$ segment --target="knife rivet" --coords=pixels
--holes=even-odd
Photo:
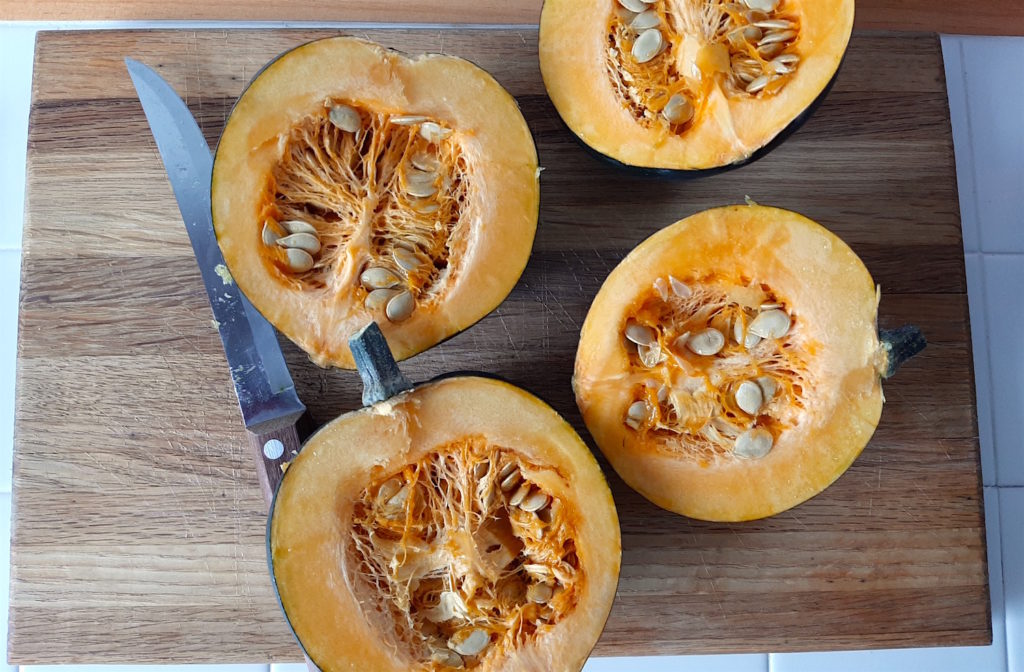
[[[263,447],[263,453],[268,459],[275,460],[280,458],[284,452],[284,445],[280,440],[275,438],[276,439],[271,439],[266,442]]]

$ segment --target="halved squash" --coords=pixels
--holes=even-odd
[[[463,59],[435,54],[410,58],[363,40],[339,36],[308,43],[283,54],[258,74],[234,106],[217,148],[212,181],[212,216],[220,247],[233,278],[259,311],[318,364],[353,368],[347,340],[366,321],[379,320],[396,357],[407,358],[469,326],[495,308],[513,288],[528,260],[536,227],[539,203],[538,164],[532,137],[514,99],[486,72]]]
[[[621,164],[655,169],[704,170],[739,165],[760,156],[800,124],[826,92],[836,74],[851,36],[855,0],[599,0],[545,0],[540,21],[540,65],[546,88],[562,119],[586,145]]]
[[[579,671],[602,631],[616,591],[621,552],[618,522],[611,494],[594,457],[568,423],[539,399],[509,384],[488,378],[460,374],[408,389],[378,331],[369,330],[353,345],[372,405],[334,420],[311,437],[287,469],[272,506],[267,535],[271,569],[283,609],[305,653],[322,671],[355,670],[391,671],[468,669],[494,671]]]
[[[583,326],[574,370],[574,391],[587,428],[616,471],[631,486],[660,507],[694,518],[718,521],[739,521],[767,517],[796,505],[825,489],[848,468],[870,439],[880,419],[883,397],[880,381],[925,345],[919,330],[910,326],[879,335],[875,324],[880,293],[859,257],[833,233],[797,213],[748,204],[704,211],[669,226],[643,242],[614,269],[595,298]]]

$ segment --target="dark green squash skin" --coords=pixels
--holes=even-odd
[[[845,55],[833,76],[815,100],[768,143],[743,160],[722,166],[703,169],[677,169],[637,166],[622,162],[598,151],[586,143],[570,129],[563,119],[563,124],[581,146],[585,148],[589,154],[615,167],[641,176],[677,180],[686,180],[707,177],[726,172],[745,166],[765,156],[779,146],[802,126],[820,106],[831,90],[839,74],[845,59]]]

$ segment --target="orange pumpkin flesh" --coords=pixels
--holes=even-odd
[[[230,115],[216,153],[212,191],[213,221],[229,272],[259,311],[319,365],[353,368],[346,340],[365,322],[378,320],[398,360],[411,356],[471,325],[496,307],[514,286],[528,259],[536,227],[539,199],[537,158],[531,135],[513,98],[483,70],[462,59],[434,54],[410,58],[365,41],[341,37],[315,41],[281,55],[254,79]]]
[[[704,211],[667,227],[635,248],[609,276],[594,301],[583,326],[573,381],[578,404],[588,429],[617,472],[630,485],[659,506],[693,518],[720,521],[748,520],[774,515],[820,492],[842,474],[866,445],[878,423],[883,403],[880,375],[895,367],[888,344],[881,342],[875,327],[879,294],[866,268],[849,247],[826,229],[794,212],[759,206],[734,206]]]
[[[676,170],[705,170],[743,163],[786,132],[794,130],[826,90],[839,68],[853,28],[854,0],[756,0],[729,2],[714,0],[651,1],[631,0],[545,0],[540,23],[540,65],[547,90],[562,119],[583,142],[603,155],[629,166]],[[657,52],[649,47],[660,40],[663,46]]]
[[[601,633],[615,593],[620,561],[619,528],[611,495],[594,458],[570,426],[543,402],[512,385],[489,379],[465,376],[436,381],[337,419],[312,436],[287,471],[275,499],[269,527],[272,572],[285,614],[308,656],[325,672],[351,669],[385,671],[470,669],[481,670],[579,670]]]

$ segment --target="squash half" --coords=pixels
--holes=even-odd
[[[640,244],[610,274],[592,304],[583,327],[574,370],[574,389],[585,423],[613,467],[628,484],[660,507],[694,518],[718,521],[739,521],[767,517],[798,504],[823,490],[844,472],[864,448],[879,422],[883,401],[881,379],[925,345],[920,332],[910,327],[879,335],[876,325],[879,294],[867,269],[851,249],[831,232],[801,215],[780,209],[752,205],[725,207],[701,212],[667,227]]]
[[[558,112],[574,134],[599,153],[627,166],[686,171],[707,170],[739,165],[758,157],[800,125],[826,92],[838,70],[852,32],[855,0],[652,0],[545,0],[540,21],[540,64],[545,86]]]
[[[486,72],[463,59],[439,55],[408,57],[363,40],[339,36],[308,43],[281,55],[258,74],[235,104],[217,148],[212,181],[212,214],[218,240],[230,273],[256,308],[321,366],[354,367],[346,340],[365,322],[378,320],[398,360],[409,357],[464,329],[494,309],[511,290],[527,263],[535,233],[539,203],[538,164],[532,137],[514,99]]]
[[[616,591],[621,551],[618,522],[610,492],[593,455],[567,422],[541,400],[509,384],[488,378],[462,375],[430,382],[334,420],[311,437],[287,469],[272,506],[268,537],[271,572],[285,613],[305,653],[322,671],[353,670],[393,671],[470,669],[485,671],[579,671],[602,631]]]

